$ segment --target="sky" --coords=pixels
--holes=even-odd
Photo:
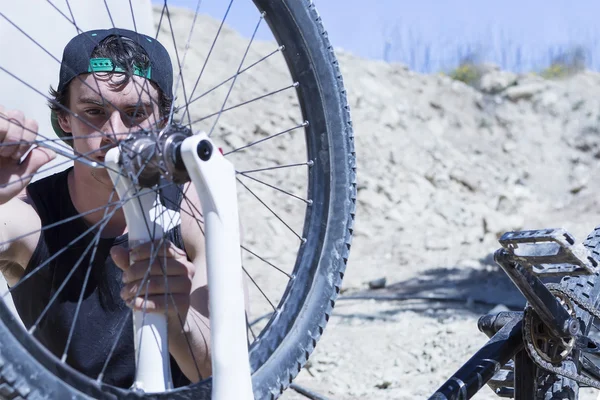
[[[533,69],[538,64],[548,64],[558,53],[579,47],[586,48],[589,65],[600,69],[600,58],[593,57],[600,49],[599,37],[600,31],[597,21],[600,14],[600,0],[504,0],[500,1],[480,0],[314,0],[335,47],[341,48],[363,57],[402,62],[420,70],[446,68],[473,54],[511,69]],[[235,0],[227,20],[229,25],[246,36],[250,36],[256,20],[247,16],[256,12],[251,0]],[[229,2],[228,0],[203,0],[199,11],[221,19]],[[195,9],[199,0],[170,0],[169,4]],[[151,0],[161,4],[162,0]]]

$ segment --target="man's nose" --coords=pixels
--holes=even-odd
[[[103,130],[105,134],[103,140],[104,141],[112,142],[113,143],[125,137],[129,133],[129,129],[122,117],[121,112],[114,110],[106,122]]]

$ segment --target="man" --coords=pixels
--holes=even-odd
[[[199,202],[194,189],[184,188],[189,201],[181,203],[181,225],[169,231],[155,261],[156,247],[149,243],[134,249],[127,249],[127,229],[122,209],[115,206],[118,200],[107,170],[75,161],[74,167],[26,186],[32,174],[55,157],[52,151],[39,147],[31,148],[31,142],[37,138],[37,122],[26,119],[21,111],[10,111],[0,106],[0,268],[10,287],[16,308],[27,328],[32,329],[36,338],[59,358],[66,352],[66,363],[94,379],[102,372],[104,382],[122,387],[130,387],[135,371],[133,332],[130,309],[167,313],[171,365],[175,387],[210,376],[208,300],[202,233],[196,219]],[[172,68],[168,53],[161,44],[152,38],[126,30],[110,29],[82,33],[70,41],[64,51],[58,87],[51,92],[52,123],[57,134],[73,147],[75,155],[103,164],[105,154],[131,131],[160,129],[168,118],[172,103]],[[181,202],[181,190],[173,186],[161,192],[162,203],[172,209]],[[152,259],[149,281],[142,281]],[[98,234],[100,239],[93,259],[91,254]],[[105,371],[104,362],[112,353]],[[163,268],[169,278],[165,284]]]

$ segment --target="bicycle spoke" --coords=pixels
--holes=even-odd
[[[230,10],[234,0],[230,0],[227,9],[218,29],[218,30],[212,43],[207,56],[205,59],[199,75],[191,92],[190,97],[192,97],[198,86],[200,80],[203,74],[211,55],[225,22]],[[189,114],[189,108],[186,107],[186,112],[187,110]],[[185,114],[181,116],[183,120]],[[166,6],[166,0],[165,1]]]
[[[196,220],[198,224],[203,223],[203,220],[200,220],[197,216],[190,212],[185,210],[179,210],[179,212],[189,216]],[[172,205],[177,207],[180,205],[176,203],[176,202],[172,200],[167,198],[163,198],[164,201]],[[196,210],[198,209],[193,205],[194,204],[189,203],[189,199],[185,198],[186,202],[187,203]],[[179,192],[184,192],[179,188],[177,186],[177,185],[170,183],[175,186]],[[169,185],[165,185],[166,188]],[[200,217],[202,216],[200,213]]]
[[[268,93],[230,107],[221,110],[208,115],[192,122],[192,124],[198,123],[215,116],[219,116],[224,113],[243,106],[265,98],[284,91],[289,89],[297,87],[297,82],[288,86]]]
[[[246,313],[246,319],[247,331],[249,330],[252,336],[254,341],[256,341],[257,337],[257,336],[254,332],[250,323],[249,324],[248,316]],[[249,341],[249,345],[251,344]]]
[[[166,14],[169,25],[171,32],[171,37],[173,44],[177,63],[179,71],[178,79],[177,84],[181,81],[184,99],[184,101],[187,105],[187,97],[185,85],[182,78],[182,73],[183,73],[181,60],[180,59],[178,49],[176,43],[175,36],[173,28],[168,5],[165,4],[166,8]],[[171,111],[170,120],[172,119],[172,115],[174,108],[172,107]],[[190,40],[191,38],[191,32],[190,34]],[[191,127],[191,121],[190,123],[190,129]],[[195,17],[194,20],[195,23]],[[192,28],[193,31],[193,25]]]
[[[68,350],[70,345],[81,306],[89,278],[92,270],[93,264],[96,254],[97,246],[95,246],[92,254],[90,258],[90,262],[88,266],[76,308],[74,315],[73,322],[70,328],[68,337],[63,354],[61,358],[62,363],[66,361]],[[121,175],[117,175],[117,180],[111,193],[108,200],[110,204],[113,198],[116,193],[116,188],[121,178]],[[105,219],[108,211],[108,207],[105,207],[105,211],[104,215],[101,219]],[[99,242],[96,240],[96,244]]]
[[[110,11],[110,9],[107,3],[107,0],[104,0],[105,10],[106,8],[107,14],[108,15],[111,25],[111,26],[115,27],[115,24],[113,19],[112,14]]]
[[[256,178],[240,172],[238,174],[254,181],[262,184],[273,189],[285,194],[289,196],[302,201],[308,205],[312,205],[312,200],[302,198],[289,192],[272,185],[265,182]]]
[[[146,285],[144,297],[144,304],[142,312],[142,317],[141,326],[144,326],[147,313],[147,304],[149,284],[149,279],[147,281],[143,280],[140,285],[140,289],[142,288],[145,281]],[[136,348],[141,349],[141,344],[143,339],[144,329],[142,329],[138,339],[138,343]],[[136,366],[140,365],[140,359],[142,352],[138,351],[136,362]],[[148,278],[149,278],[149,267],[147,272]],[[137,296],[134,299],[135,302],[135,299]],[[166,388],[169,389],[171,388]]]
[[[305,242],[305,239],[303,238],[298,234],[276,213],[263,201],[249,188],[238,178],[235,179],[248,191],[265,207],[281,222],[302,242]]]
[[[134,11],[133,6],[131,0],[129,0],[130,11],[131,13],[134,30],[136,33],[138,32],[137,27]]]
[[[156,31],[155,40],[158,40],[158,36],[161,28],[162,27],[162,23],[166,8],[167,4],[167,0],[164,0],[163,5],[161,12],[161,13],[157,27]]]
[[[224,111],[226,105],[230,95],[234,87],[240,72],[242,68],[255,37],[260,25],[264,18],[265,13],[261,13],[261,15],[250,40],[240,63],[236,72],[236,76],[234,77],[233,81],[230,86],[227,94],[223,102],[221,109],[208,134],[209,138],[212,134],[212,133],[217,125],[221,115]],[[190,123],[190,129],[191,127],[191,121]]]
[[[106,370],[118,343],[118,340],[115,340],[111,349],[99,374],[95,381],[102,382]],[[121,337],[124,328],[128,320],[132,318],[132,311],[130,308],[122,318],[119,329],[115,337],[117,338]]]
[[[308,121],[306,121],[301,124],[272,135],[254,142],[252,142],[246,145],[224,153],[224,156],[249,148],[274,138],[301,128],[308,126]]]
[[[268,167],[249,170],[239,171],[235,171],[239,174],[246,175],[250,173],[260,172],[273,170],[280,169],[296,167],[301,166],[309,166],[309,167],[314,165],[314,163],[311,159],[311,161],[300,163],[291,164]]]
[[[253,67],[264,61],[270,57],[278,52],[283,50],[285,46],[279,46],[278,48],[247,67],[241,70],[240,72],[233,75],[227,79],[203,93],[194,99],[190,100],[190,102],[186,105],[188,106],[204,97],[233,79],[238,76],[249,70]]]
[[[273,311],[275,312],[269,312],[265,314],[264,314],[252,321],[249,325],[252,326],[256,325],[258,323],[263,320],[267,318],[270,318],[278,313],[278,310]]]
[[[75,25],[76,29],[78,29],[78,33],[79,32],[79,28],[78,28],[73,20],[69,19],[69,17],[61,10],[50,0],[46,0],[47,3],[49,4],[61,15],[71,24]]]
[[[192,218],[195,220],[197,225],[203,236],[205,236],[204,230],[200,224],[204,222],[197,218],[192,214]],[[188,199],[187,198],[185,199],[187,204],[190,205],[190,203]],[[190,214],[189,212],[188,214]],[[195,206],[194,207],[195,209]]]
[[[75,20],[69,0],[66,0],[67,7],[69,11],[70,15],[74,25],[75,25],[77,33],[78,34],[82,32],[83,31],[79,29],[75,23]]]
[[[246,247],[242,245],[241,248],[255,257],[264,262],[283,274],[286,275],[289,279],[293,279],[293,276],[290,275],[280,268],[276,266],[262,257],[250,250]]]
[[[252,282],[267,301],[273,309],[274,310],[276,310],[276,308],[265,293],[264,292],[244,267],[242,267],[242,268],[244,272]]]
[[[202,0],[198,0],[194,15],[194,16],[186,44],[184,52],[183,57],[179,66],[179,73],[177,81],[175,85],[174,93],[177,93],[180,84],[181,82],[184,95],[185,105],[186,108],[185,113],[187,113],[189,122],[189,126],[191,129],[191,119],[188,107],[188,103],[186,94],[185,83],[183,79],[183,68],[185,64],[186,57],[188,52],[193,34]],[[169,17],[168,7],[167,10],[167,15],[173,38],[174,42],[174,34],[172,28],[171,21]],[[177,50],[175,46],[175,50],[177,54]]]
[[[163,273],[164,280],[165,286],[165,318],[168,314],[169,299],[172,303],[176,314],[182,331],[190,354],[194,363],[195,368],[199,378],[203,379],[198,365],[196,359],[195,355],[187,334],[185,332],[185,321],[181,318],[181,314],[178,308],[172,293],[169,287],[166,270],[166,254],[164,254],[163,261],[164,262],[159,264]],[[161,218],[165,214],[161,213]],[[164,227],[164,218],[162,224]],[[166,231],[175,228],[172,227]],[[166,253],[166,248],[164,250]]]
[[[188,205],[193,209],[192,211],[198,213],[198,217],[192,213],[188,212],[187,215],[189,215],[193,218],[195,218],[199,220],[199,221],[203,223],[203,221],[198,219],[203,217],[202,212],[192,203],[190,203],[188,198],[187,195],[187,190],[193,185],[189,184],[185,190],[183,190],[178,186],[176,184],[176,188],[181,195],[182,196],[182,200],[185,199]]]

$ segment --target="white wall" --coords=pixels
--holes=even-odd
[[[78,33],[75,26],[64,17],[46,1],[38,0],[0,0],[0,13],[42,46],[44,51],[34,43],[8,21],[0,15],[0,66],[16,75],[38,91],[47,96],[50,85],[57,87],[60,63],[51,57],[46,51],[60,61],[63,49],[70,39]],[[50,125],[49,112],[45,98],[0,69],[0,103],[9,109],[20,109],[30,118],[38,120],[40,134],[50,138],[57,138]],[[111,22],[103,0],[69,0],[70,12],[66,1],[52,1],[65,14],[71,19],[71,11],[78,27],[84,31],[93,29],[112,28]],[[137,31],[155,36],[150,0],[132,0]],[[134,29],[133,20],[128,1],[120,0],[106,0],[116,27]],[[3,292],[7,289],[4,280],[0,276],[0,291]],[[63,165],[46,173],[52,173],[65,168],[68,164]],[[62,157],[57,157],[54,164],[65,161]]]

